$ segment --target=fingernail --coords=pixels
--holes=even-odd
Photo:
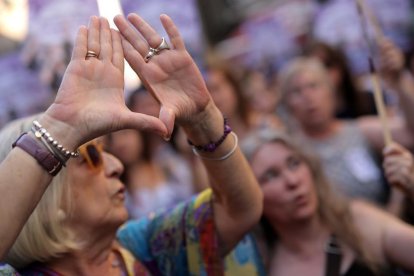
[[[163,139],[167,142],[171,139],[171,136],[170,135],[166,135],[162,137],[164,138]]]

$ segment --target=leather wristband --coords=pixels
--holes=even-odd
[[[26,133],[23,133],[12,145],[13,148],[17,146],[25,151],[30,155],[37,160],[37,161],[50,175],[54,176],[60,171],[62,167],[62,163],[43,145],[37,141],[37,140]]]

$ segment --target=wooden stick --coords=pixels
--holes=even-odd
[[[357,0],[357,5],[359,5],[359,9],[361,10],[362,15],[366,14],[367,16],[366,18],[372,27],[373,27],[376,41],[377,41],[383,38],[384,36],[384,34],[382,30],[381,25],[378,19],[372,9],[361,0]]]
[[[385,109],[384,98],[378,76],[375,67],[373,60],[373,51],[372,46],[369,40],[367,27],[364,14],[363,4],[362,0],[356,0],[357,7],[363,33],[365,39],[369,49],[369,55],[368,59],[369,63],[370,75],[373,86],[375,103],[377,111],[379,117],[381,122],[383,135],[385,146],[389,146],[392,142],[392,138],[391,133],[389,127],[387,114]],[[382,35],[382,32],[380,30],[376,30],[376,35]],[[379,28],[379,25],[376,26]],[[376,38],[379,39],[379,37]]]
[[[383,94],[381,88],[377,74],[375,73],[375,69],[373,66],[373,62],[371,58],[369,59],[370,63],[370,74],[371,80],[373,84],[374,94],[375,103],[377,111],[379,117],[381,122],[383,135],[385,146],[389,146],[392,142],[392,138],[388,122],[387,111],[386,113]]]

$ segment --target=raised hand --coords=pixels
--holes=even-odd
[[[161,44],[162,40],[161,36],[148,24],[136,14],[130,14],[128,17],[129,22],[122,16],[115,17],[114,21],[123,37],[122,44],[125,57],[128,62],[140,78],[146,87],[161,104],[161,108],[159,117],[168,128],[168,133],[171,134],[174,124],[175,119],[183,125],[195,123],[199,120],[209,103],[212,102],[204,81],[196,65],[186,49],[183,41],[176,27],[171,19],[166,15],[161,15],[160,17],[162,24],[168,35],[171,43],[171,49],[161,51],[152,57],[146,62],[145,58],[149,52],[149,47],[156,49]]]
[[[384,157],[383,166],[387,180],[392,185],[403,190],[406,195],[410,197],[414,196],[414,162],[412,154],[406,149],[400,145],[394,143],[388,147],[384,151]]]
[[[50,125],[49,130],[59,124],[68,129],[67,133],[70,138],[69,142],[75,147],[88,140],[112,131],[124,128],[133,128],[154,131],[163,136],[167,136],[167,130],[164,124],[157,118],[143,114],[133,113],[126,107],[124,99],[124,58],[120,34],[116,31],[110,29],[108,21],[103,18],[91,17],[89,27],[81,27],[78,32],[71,60],[66,71],[55,101],[45,113],[42,119],[45,125]]]

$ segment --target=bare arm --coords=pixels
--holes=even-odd
[[[52,178],[43,168],[41,168],[33,158],[21,149],[15,148],[10,153],[4,161],[0,165],[0,193],[2,196],[2,200],[0,200],[0,217],[2,222],[0,225],[0,260],[14,242],[27,219],[30,215],[46,189]]]
[[[238,147],[234,154],[225,160],[221,161],[202,160],[207,170],[210,180],[210,184],[214,193],[214,217],[220,241],[225,243],[220,246],[222,255],[226,255],[241,239],[246,233],[251,228],[258,222],[262,212],[262,194],[254,176],[248,164]],[[213,104],[207,109],[211,109],[209,118],[205,120],[203,124],[187,127],[186,132],[190,140],[199,145],[207,144],[211,141],[217,141],[219,137],[223,134],[223,116]],[[229,135],[224,142],[214,153],[200,153],[204,156],[211,158],[222,157],[231,151],[236,141],[232,135]]]
[[[355,220],[356,228],[360,231],[364,245],[369,251],[372,254],[374,254],[382,264],[391,264],[405,269],[409,272],[414,272],[414,264],[412,261],[412,257],[414,253],[414,228],[388,213],[367,203],[355,202],[352,205],[352,213]]]
[[[170,50],[164,50],[151,58],[148,62],[143,61],[150,47],[155,48],[161,43],[161,37],[141,18],[137,14],[132,14],[127,17],[133,28],[123,16],[117,16],[114,20],[124,38],[123,42],[125,57],[131,66],[139,76],[148,89],[161,104],[160,118],[171,132],[175,121],[183,127],[188,137],[194,144],[203,145],[219,139],[223,134],[223,118],[211,98],[200,73],[197,67],[185,48],[184,43],[176,27],[170,18],[165,15],[161,15],[161,21],[170,39],[172,45]],[[226,251],[231,249],[259,219],[262,211],[262,195],[259,187],[246,161],[238,148],[227,160],[217,161],[203,160],[211,179],[214,198],[215,219],[217,230]],[[235,142],[233,136],[229,135],[215,152],[205,155],[212,158],[223,156],[231,151]]]
[[[414,147],[414,138],[413,134],[414,128],[414,79],[411,73],[404,70],[404,60],[402,52],[390,40],[382,39],[379,44],[381,55],[381,70],[385,80],[390,87],[398,93],[401,112],[401,115],[395,115],[389,118],[389,125],[392,136],[395,141],[405,147],[410,148]],[[379,121],[376,117],[367,117],[359,120],[359,124],[361,129],[374,148],[381,152],[384,146],[381,133],[382,131],[382,127]]]

